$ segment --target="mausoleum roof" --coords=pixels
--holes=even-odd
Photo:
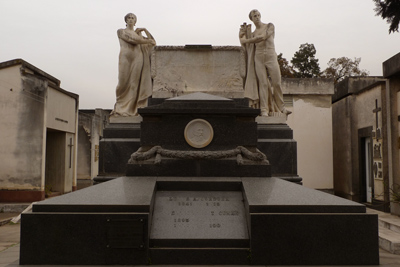
[[[29,70],[34,72],[34,74],[41,76],[48,80],[54,84],[54,86],[50,86],[56,90],[68,95],[72,97],[72,98],[79,99],[79,95],[73,93],[65,90],[60,87],[60,85],[61,81],[51,75],[36,67],[28,62],[24,60],[19,58],[20,59],[15,59],[3,62],[0,63],[0,69],[8,68],[14,66],[21,65],[22,69],[29,69]]]

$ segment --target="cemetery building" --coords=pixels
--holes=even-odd
[[[391,208],[391,212],[400,215],[399,200],[398,198],[394,198],[400,191],[400,149],[400,134],[399,130],[400,112],[400,52],[383,63],[383,76],[387,79],[386,84],[387,113],[388,131],[387,144],[388,142],[388,184],[391,188],[388,188],[389,194],[392,201],[390,206]]]
[[[394,203],[390,205],[392,197],[392,190],[397,190],[396,186],[399,182],[399,121],[400,109],[398,105],[400,94],[400,53],[383,63],[383,77],[349,77],[337,84],[333,101],[333,130],[334,164],[334,191],[336,195],[355,201],[369,204],[374,208],[386,211],[393,210]]]
[[[386,117],[386,100],[385,96],[386,86],[386,81],[381,77],[349,77],[337,84],[336,88],[336,92],[333,98],[333,122],[334,166],[334,190],[336,195],[358,202],[383,205],[385,199],[383,186],[388,174],[387,139],[387,121],[382,119]]]
[[[99,142],[103,135],[103,129],[108,123],[110,110],[96,109],[85,110],[81,109],[79,110],[78,129],[78,148],[77,179],[77,185],[79,189],[89,186],[93,184],[93,178],[97,176],[99,172]]]
[[[43,200],[46,194],[63,194],[77,189],[77,145],[78,110],[79,96],[61,88],[59,80],[22,59],[16,59],[0,63],[0,105],[2,130],[0,132],[0,202],[30,202]]]

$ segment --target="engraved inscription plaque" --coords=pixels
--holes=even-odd
[[[124,249],[129,248],[140,249],[144,248],[144,219],[128,219],[124,220],[116,219],[107,219],[107,248],[117,248]]]
[[[207,146],[212,141],[214,133],[213,130],[212,126],[206,120],[200,119],[196,119],[191,121],[190,121],[185,128],[184,133],[185,139],[189,145],[195,148],[202,148]]]
[[[156,193],[151,234],[151,239],[248,239],[248,230],[242,193],[234,191],[157,191]]]

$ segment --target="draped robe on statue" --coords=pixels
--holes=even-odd
[[[250,106],[254,108],[259,108],[271,114],[276,113],[280,113],[284,108],[283,95],[280,86],[280,72],[276,54],[274,48],[265,48],[257,51],[255,43],[248,43],[242,45],[245,51],[246,57],[246,74],[244,88],[245,90],[244,97],[249,99]],[[246,33],[246,38],[250,39],[254,36],[251,32],[251,25],[246,25],[244,29]],[[278,90],[274,91],[269,78],[271,74],[275,81]]]
[[[138,44],[137,41],[144,38],[134,32],[130,32],[125,29],[119,29],[117,33],[119,38],[120,45],[119,64],[119,69],[118,84],[116,90],[116,102],[111,115],[118,116],[138,116],[137,109],[139,108],[147,106],[147,100],[152,94],[152,85],[150,63],[151,50],[153,46],[152,44]]]

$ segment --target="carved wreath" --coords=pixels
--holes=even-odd
[[[143,148],[139,148],[138,151],[132,154],[130,160],[127,162],[130,164],[137,163],[155,157],[154,164],[160,164],[161,160],[161,157],[185,159],[219,159],[228,158],[236,156],[237,164],[240,165],[244,165],[243,157],[249,160],[261,163],[262,164],[269,164],[266,155],[257,149],[257,152],[252,152],[243,146],[239,146],[234,149],[229,150],[217,151],[190,151],[172,150],[164,149],[160,146],[153,146],[150,150],[143,152]]]

